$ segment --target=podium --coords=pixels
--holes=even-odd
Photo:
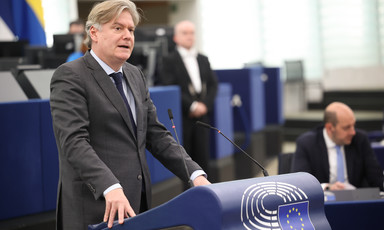
[[[228,229],[321,229],[331,229],[324,212],[324,198],[323,191],[318,181],[311,175],[307,173],[294,173],[260,178],[255,178],[226,182],[191,188],[168,202],[146,212],[140,214],[135,217],[127,219],[120,226],[116,221],[112,230],[138,229],[144,230],[155,229],[207,229],[211,230]],[[106,223],[89,226],[88,230],[108,230]]]

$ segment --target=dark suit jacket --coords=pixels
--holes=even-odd
[[[350,183],[356,187],[362,187],[366,186],[373,187],[378,187],[383,191],[383,173],[371,147],[368,139],[362,131],[356,129],[356,134],[352,140],[351,144],[344,146],[348,179]],[[329,183],[329,163],[327,150],[323,134],[323,127],[319,127],[316,129],[303,134],[296,140],[296,151],[294,155],[292,168],[294,172],[307,172],[313,175],[318,179],[320,183]]]
[[[182,99],[182,103],[183,113],[186,117],[189,113],[191,104],[195,101],[199,101],[204,103],[207,107],[209,112],[212,110],[217,91],[217,78],[211,68],[208,58],[204,55],[198,54],[197,58],[200,74],[202,85],[202,90],[200,94],[197,94],[195,91],[188,73],[183,61],[177,49],[166,57],[163,60],[160,76],[160,83],[164,85],[178,85],[181,87]]]
[[[180,149],[168,130],[158,121],[155,107],[150,97],[145,78],[137,68],[127,63],[123,64],[123,71],[128,85],[132,91],[136,104],[137,130],[137,139],[135,136],[127,109],[118,91],[110,78],[88,51],[83,57],[60,66],[54,73],[51,83],[51,109],[54,131],[59,152],[60,172],[58,191],[58,222],[59,228],[74,230],[86,229],[87,225],[102,222],[105,209],[105,201],[102,193],[111,185],[118,183],[122,185],[124,192],[135,212],[139,214],[140,198],[144,187],[149,208],[151,204],[151,181],[145,155],[146,148],[169,169],[184,181],[188,181],[180,154]],[[190,172],[201,169],[184,151],[183,154]]]

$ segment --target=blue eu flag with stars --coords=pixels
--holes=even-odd
[[[308,214],[309,203],[310,202],[306,201],[305,202],[301,202],[284,205],[279,206],[278,211],[279,222],[282,230],[314,230],[314,228],[313,224],[312,224]]]

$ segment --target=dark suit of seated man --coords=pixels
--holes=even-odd
[[[308,172],[317,178],[321,184],[324,190],[340,190],[357,188],[362,187],[378,187],[383,191],[383,173],[376,158],[366,135],[362,131],[355,129],[355,117],[353,111],[345,104],[338,102],[334,102],[327,106],[324,115],[324,125],[301,135],[296,142],[296,150],[294,156],[292,168],[293,172]]]

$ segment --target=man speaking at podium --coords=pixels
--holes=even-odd
[[[319,127],[315,130],[303,134],[296,140],[296,150],[293,161],[293,172],[307,172],[316,177],[321,184],[324,190],[338,190],[351,189],[361,187],[377,187],[383,190],[383,173],[371,147],[368,138],[362,131],[355,129],[355,117],[353,111],[345,104],[338,102],[334,102],[327,106],[324,113],[324,126]]]
[[[86,25],[87,43],[90,50],[82,57],[59,67],[54,73],[51,83],[51,109],[54,132],[59,152],[60,172],[58,191],[57,222],[57,229],[74,230],[85,230],[88,225],[108,221],[108,227],[111,227],[116,217],[121,225],[125,217],[131,217],[148,209],[151,204],[151,181],[145,154],[146,148],[164,165],[184,181],[192,180],[195,186],[209,184],[204,172],[175,141],[168,130],[158,121],[155,107],[150,97],[145,78],[140,70],[126,62],[131,55],[134,44],[134,31],[140,19],[135,4],[128,0],[111,0],[96,4],[89,14]]]

